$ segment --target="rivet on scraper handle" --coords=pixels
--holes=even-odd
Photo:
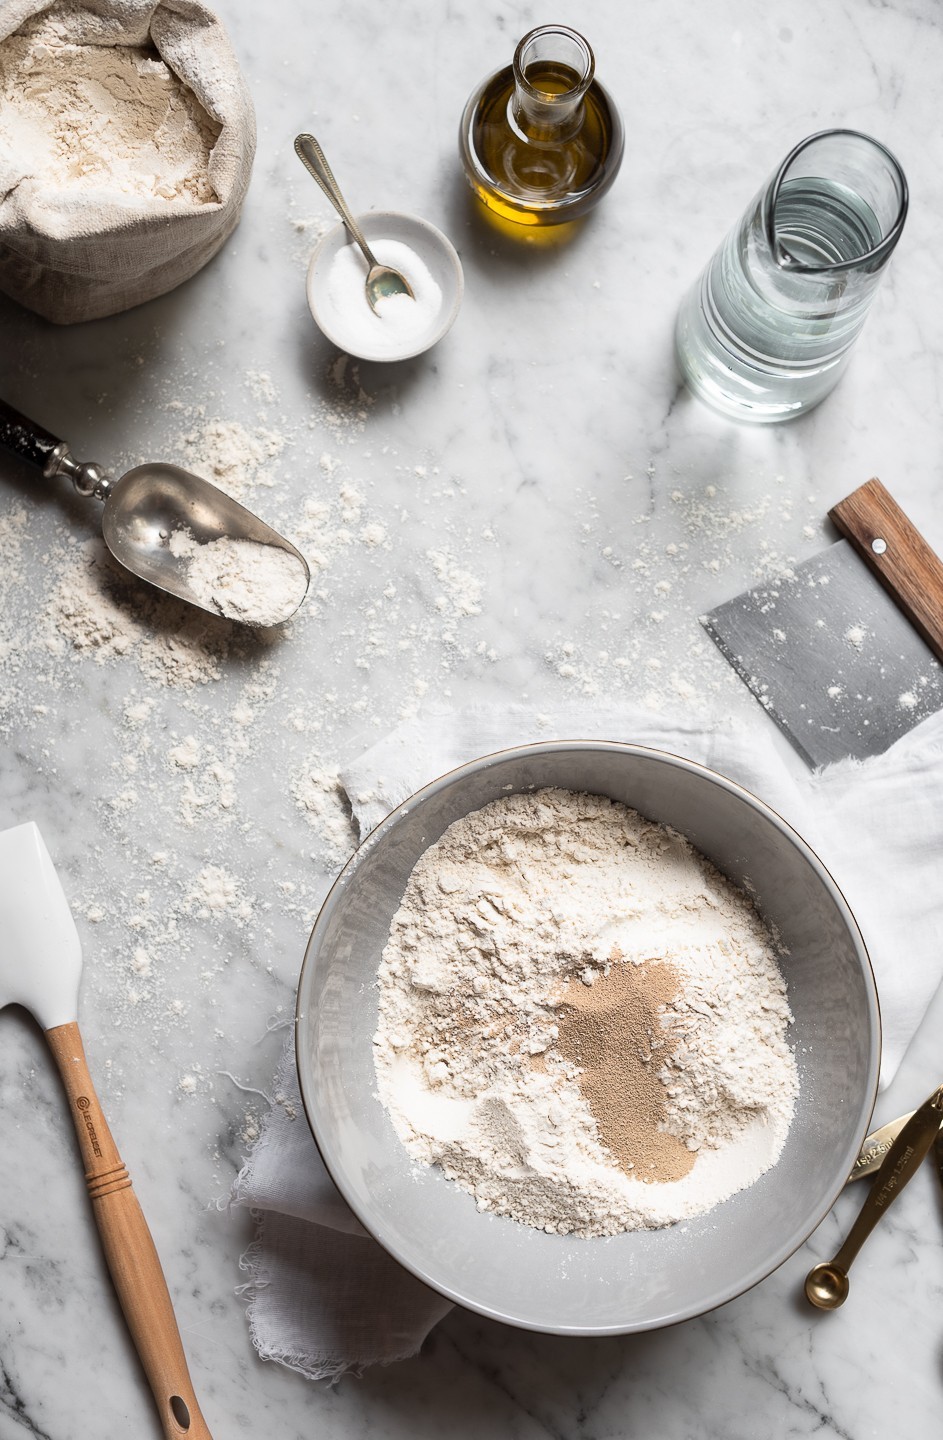
[[[84,1165],[86,1182],[107,1263],[130,1331],[155,1398],[166,1440],[212,1440],[192,1387],[168,1289],[150,1232],[105,1118],[89,1074],[77,1020],[81,957],[80,942],[64,892],[37,826],[31,822],[0,833],[0,1007],[16,1003],[28,1008],[42,1027],[66,1091]]]
[[[880,581],[939,660],[943,661],[943,564],[877,478],[872,478],[830,510],[829,517]]]

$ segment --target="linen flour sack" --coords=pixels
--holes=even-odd
[[[252,101],[220,21],[198,0],[0,0],[0,290],[54,322],[67,323],[111,315],[164,293],[191,277],[216,253],[236,226],[250,177],[256,134]]]

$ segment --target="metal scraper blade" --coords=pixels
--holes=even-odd
[[[713,609],[701,622],[736,671],[812,769],[848,757],[863,759],[882,753],[923,719],[943,708],[943,667],[848,543],[841,540],[797,568],[791,576],[750,590]]]

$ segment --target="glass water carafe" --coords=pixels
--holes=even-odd
[[[725,415],[754,422],[775,422],[803,414],[821,401],[843,374],[904,224],[908,205],[908,185],[897,159],[878,141],[853,130],[835,129],[817,133],[798,144],[788,155],[727,236],[681,304],[676,325],[676,347],[682,375],[695,394]]]
[[[621,162],[624,146],[623,124],[613,103],[595,75],[594,55],[587,41],[575,31],[563,25],[545,25],[532,30],[519,42],[511,64],[487,78],[468,100],[460,126],[460,149],[466,176],[474,192],[492,212],[505,219],[530,227],[574,220],[590,209],[611,186]]]

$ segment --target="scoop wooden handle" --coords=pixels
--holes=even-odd
[[[106,1260],[131,1334],[155,1398],[166,1440],[212,1440],[194,1394],[168,1290],[152,1237],[107,1124],[90,1077],[78,1025],[70,1023],[45,1031],[67,1094],[86,1171],[86,1181]]]
[[[873,572],[937,657],[943,662],[943,563],[877,478],[872,478],[830,510],[829,517]]]

